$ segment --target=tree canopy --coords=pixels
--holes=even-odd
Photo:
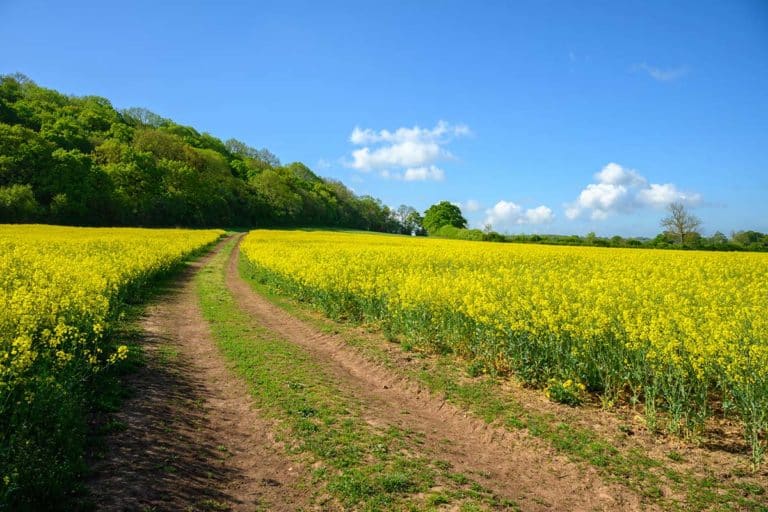
[[[202,226],[321,226],[396,232],[405,232],[404,220],[374,197],[359,197],[340,182],[321,178],[301,162],[284,164],[266,148],[257,149],[235,139],[224,141],[188,126],[183,126],[143,108],[116,110],[107,99],[93,96],[74,97],[41,87],[22,75],[0,75],[0,222],[40,222],[83,225]]]
[[[444,226],[452,226],[458,228],[467,228],[467,221],[463,216],[459,207],[447,201],[442,201],[431,206],[425,211],[423,219],[423,226],[430,235],[435,233]]]

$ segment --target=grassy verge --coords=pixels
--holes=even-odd
[[[310,467],[315,501],[325,509],[331,508],[365,510],[432,510],[448,504],[457,510],[515,510],[515,504],[497,497],[472,480],[472,476],[454,472],[448,463],[425,455],[418,449],[423,440],[418,433],[391,427],[378,427],[366,422],[363,404],[334,383],[303,349],[262,328],[240,309],[227,289],[224,279],[227,260],[235,243],[231,242],[197,276],[197,285],[205,318],[209,322],[220,349],[238,374],[247,384],[253,399],[264,415],[272,419],[289,452]]]
[[[646,501],[670,510],[739,510],[768,511],[768,490],[763,479],[754,478],[746,470],[743,474],[731,475],[727,481],[715,474],[716,468],[692,471],[679,463],[680,456],[675,452],[666,459],[655,458],[631,443],[622,443],[547,412],[526,407],[502,387],[502,382],[486,375],[469,378],[465,362],[449,355],[437,355],[414,352],[406,339],[399,344],[388,343],[376,326],[366,326],[369,332],[361,334],[360,326],[329,320],[307,305],[280,294],[278,290],[266,284],[274,280],[262,274],[241,257],[240,272],[256,291],[290,313],[324,331],[336,333],[366,356],[393,371],[420,383],[434,393],[490,423],[499,424],[510,430],[522,429],[545,441],[575,462],[593,466],[607,479],[627,486],[642,495]]]

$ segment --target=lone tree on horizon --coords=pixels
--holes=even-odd
[[[670,233],[674,235],[678,242],[682,245],[687,237],[694,233],[701,225],[701,220],[697,217],[688,212],[684,205],[679,202],[674,202],[668,205],[667,209],[671,214],[661,220],[661,226],[665,228]]]
[[[459,228],[467,228],[467,221],[463,216],[459,207],[447,201],[442,201],[431,206],[424,213],[422,225],[429,234],[433,234],[442,227],[446,225],[450,225]]]

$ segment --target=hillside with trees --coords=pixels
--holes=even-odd
[[[73,97],[37,85],[25,76],[18,74],[0,76],[0,223],[29,222],[100,226],[325,226],[389,232],[410,232],[398,213],[371,196],[358,196],[340,182],[319,177],[303,163],[282,164],[268,149],[256,149],[236,139],[224,141],[141,108],[116,110],[107,99],[95,96]]]

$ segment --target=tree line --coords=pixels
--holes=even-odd
[[[37,85],[27,77],[19,74],[0,76],[0,223],[41,222],[56,224],[119,226],[185,226],[189,227],[230,226],[324,226],[410,234],[419,217],[413,208],[404,206],[394,211],[372,196],[357,196],[340,181],[322,178],[301,162],[283,164],[268,149],[257,149],[235,139],[224,141],[141,108],[116,110],[107,99],[95,96],[73,97]]]
[[[617,235],[610,237],[598,237],[593,231],[585,236],[548,234],[503,234],[493,231],[492,226],[488,225],[483,229],[469,229],[467,221],[463,216],[459,207],[447,201],[442,201],[428,208],[423,218],[423,225],[427,234],[438,237],[464,240],[578,246],[705,250],[728,251],[768,251],[768,234],[750,230],[732,232],[730,237],[718,231],[710,237],[704,237],[698,232],[702,223],[700,219],[688,211],[686,207],[680,203],[672,202],[667,209],[669,214],[660,220],[660,226],[665,229],[654,238],[621,237]]]

